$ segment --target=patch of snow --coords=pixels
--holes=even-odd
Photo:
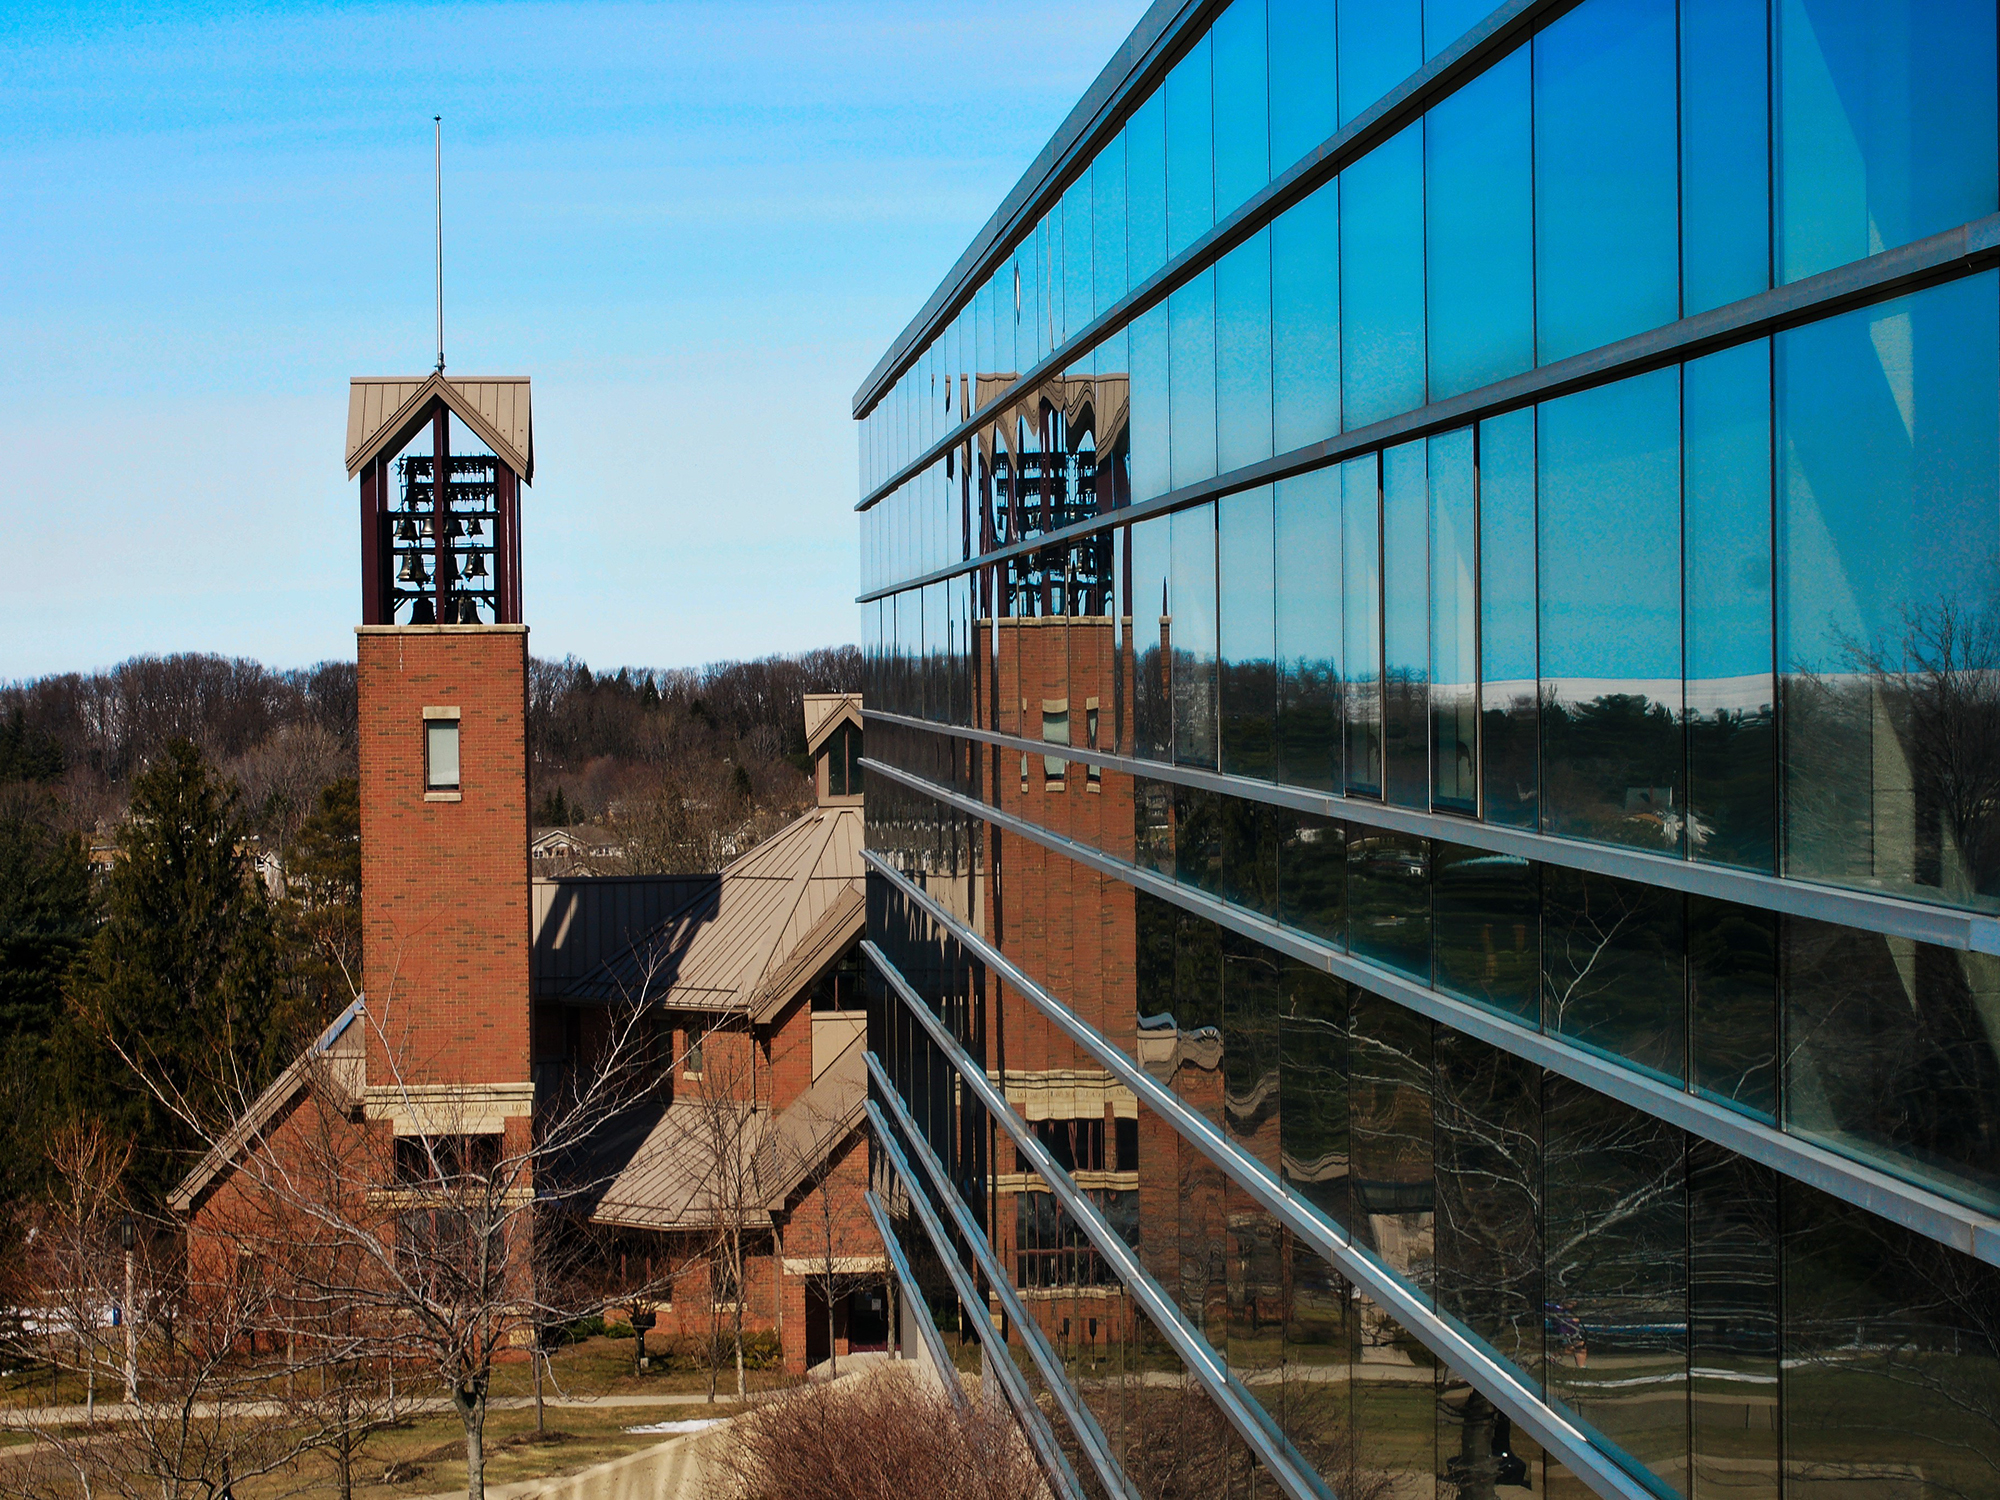
[[[699,1432],[724,1423],[728,1419],[712,1418],[661,1422],[628,1427],[623,1430],[629,1434],[654,1435],[672,1435]]]

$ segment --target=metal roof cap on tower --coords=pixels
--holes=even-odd
[[[356,377],[351,380],[346,452],[347,473],[351,479],[372,459],[399,451],[425,423],[433,398],[441,400],[524,482],[532,483],[534,458],[529,377],[447,377],[435,371],[425,376],[393,377]]]

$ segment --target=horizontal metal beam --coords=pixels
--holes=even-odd
[[[1308,936],[891,767],[863,759],[871,774],[878,774],[1262,944],[1666,1122],[1975,1258],[2000,1266],[2000,1219],[1735,1111],[1484,1008],[1454,998]],[[873,850],[863,850],[865,862],[904,888],[917,890]]]
[[[989,1285],[990,1291],[1016,1329],[1049,1394],[1062,1413],[1107,1493],[1130,1500],[1140,1500],[1095,1417],[1073,1390],[1067,1373],[1041,1329],[1025,1307],[987,1239],[954,1188],[948,1174],[871,1051],[863,1054],[879,1096],[867,1100],[867,1110],[887,1148],[893,1145],[881,1131],[881,1106],[885,1106],[918,1162]]]
[[[907,1158],[896,1144],[873,1101],[865,1106],[876,1136],[898,1177],[903,1181],[912,1208],[952,1282],[965,1317],[971,1321],[985,1352],[986,1358],[1023,1429],[1053,1490],[1071,1500],[1085,1500],[1084,1488],[1057,1440],[1046,1416],[1035,1401],[966,1269],[959,1263],[951,1240]],[[885,1232],[885,1242],[894,1237]]]
[[[864,1192],[864,1202],[881,1238],[906,1303],[915,1309],[912,1315],[947,1396],[961,1415],[966,1414],[970,1408],[954,1364],[933,1316],[924,1290],[918,1281],[889,1219],[875,1192],[871,1189]]]
[[[1395,832],[1441,840],[1543,863],[1945,947],[1989,954],[2000,953],[2000,918],[1864,891],[1843,889],[1657,854],[1634,848],[1590,843],[1437,813],[1084,748],[1064,746],[1060,757],[1141,778],[1167,782]],[[868,709],[866,719],[1033,755],[1050,755],[1048,742]]]
[[[959,1076],[1044,1181],[1213,1400],[1291,1500],[1335,1500],[1330,1489],[1218,1355],[1138,1260],[1095,1202],[1082,1194],[975,1061],[875,944],[864,941],[862,949]]]
[[[1325,1258],[1396,1320],[1600,1494],[1627,1500],[1656,1500],[1654,1489],[1618,1465],[1578,1423],[1546,1404],[1524,1376],[1435,1312],[1426,1296],[1306,1200],[1296,1195],[1264,1165],[1237,1149],[1204,1117],[1191,1110],[1119,1048],[1078,1017],[1003,954],[971,932],[913,883],[872,857],[869,862],[975,957],[1034,1005],[1279,1222]]]

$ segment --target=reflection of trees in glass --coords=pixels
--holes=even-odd
[[[1431,1284],[1434,1211],[1431,1022],[1390,1001],[1357,990],[1350,1044],[1349,1089],[1355,1233],[1390,1265],[1421,1287]]]
[[[1540,714],[1546,830],[1564,835],[1678,851],[1683,834],[1683,746],[1677,714],[1671,707],[1639,693],[1609,693],[1585,702],[1564,700],[1545,691]]]
[[[1843,635],[1840,643],[1847,670],[1831,674],[1796,669],[1784,679],[1788,865],[1792,873],[1906,889],[1988,909],[2000,905],[2000,606],[1988,588],[1988,603],[1976,608],[1948,597],[1903,611],[1901,638],[1888,645]]]
[[[1794,918],[1784,922],[1786,1108],[1790,1125],[1939,1184],[1945,1191],[1988,1205],[2000,1204],[2000,964],[2000,959]]]
[[[1598,875],[1547,866],[1542,867],[1543,929],[1542,1022],[1547,1028],[1678,1079],[1683,1074],[1685,1037],[1684,910],[1680,894]]]
[[[2000,1271],[1799,1184],[1786,1183],[1785,1368],[1786,1493],[1801,1500],[1829,1500],[1858,1493],[1963,1500],[2000,1494]]]

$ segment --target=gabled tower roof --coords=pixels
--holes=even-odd
[[[525,377],[447,377],[435,371],[426,376],[394,377],[356,377],[351,380],[346,452],[347,474],[352,479],[371,459],[399,451],[426,422],[434,399],[441,400],[524,482],[532,483],[534,458],[529,378]]]

